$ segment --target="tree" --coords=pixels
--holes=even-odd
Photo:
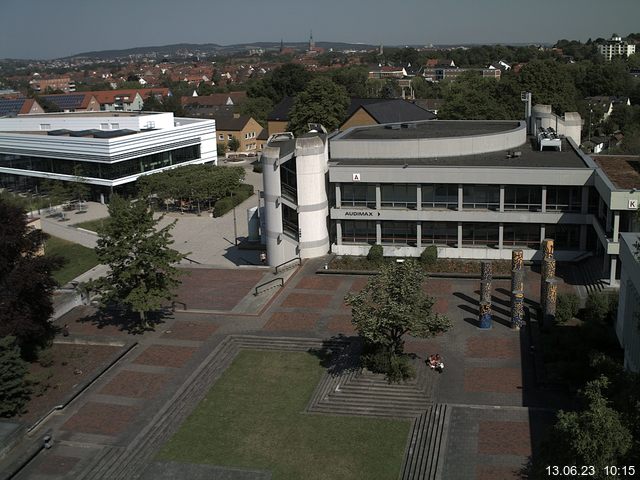
[[[533,100],[534,104],[546,104],[551,105],[554,111],[560,114],[570,111],[576,111],[576,103],[577,91],[572,78],[569,74],[568,67],[553,60],[534,60],[523,67],[517,78],[517,86],[520,91],[527,91],[532,93]]]
[[[452,326],[446,316],[433,312],[434,299],[426,295],[423,286],[426,275],[418,263],[412,259],[401,263],[388,264],[380,266],[380,274],[371,277],[362,291],[346,295],[345,300],[352,310],[352,321],[357,331],[374,350],[385,358],[387,365],[397,365],[403,355],[404,345],[403,337],[408,334],[418,337],[427,338],[446,331]]]
[[[455,120],[461,119],[470,120],[497,119],[506,119],[513,118],[512,113],[508,107],[498,96],[498,83],[492,79],[484,79],[477,75],[470,72],[449,83],[444,95],[445,101],[443,106],[438,113],[438,117],[442,119]]]
[[[104,277],[88,283],[86,288],[100,292],[102,304],[117,303],[138,314],[140,330],[149,328],[147,313],[161,309],[165,301],[169,301],[174,297],[173,290],[180,284],[179,277],[180,273],[175,264],[186,256],[169,247],[173,242],[170,231],[175,226],[175,222],[157,230],[159,219],[155,220],[145,202],[141,200],[130,202],[114,194],[109,206],[110,221],[103,224],[98,230],[99,238],[97,242],[96,252],[100,262],[110,267],[109,273]]]
[[[231,136],[233,137],[228,141],[227,146],[230,151],[237,152],[240,147],[240,142],[235,136]]]
[[[248,98],[239,106],[239,114],[249,116],[253,118],[265,128],[267,125],[267,117],[269,113],[273,108],[273,102],[267,97],[258,97],[254,98]]]
[[[341,68],[332,70],[331,77],[335,83],[344,87],[350,97],[366,97],[367,95],[366,83],[368,78],[368,73],[366,68],[358,66],[354,67]]]
[[[45,237],[41,231],[29,228],[23,209],[0,198],[0,337],[14,336],[24,358],[29,359],[35,357],[38,349],[47,345],[55,333],[53,325],[48,321],[53,312],[51,297],[57,284],[51,273],[61,267],[64,261],[59,257],[38,255]]]
[[[329,132],[337,129],[344,121],[349,103],[349,99],[345,89],[327,78],[320,77],[311,81],[305,90],[298,95],[291,110],[288,130],[297,134],[306,133],[309,123],[321,123]]]
[[[0,338],[0,417],[10,417],[22,412],[24,406],[29,399],[30,390],[28,382],[26,378],[27,372],[27,363],[20,357],[20,350],[15,341],[15,337],[9,336]]]
[[[87,183],[86,184],[87,180],[83,177],[84,171],[80,165],[76,165],[74,168],[74,179],[70,186],[70,191],[73,198],[77,200],[84,201],[88,199],[90,193],[90,189]]]
[[[560,411],[549,438],[543,446],[540,458],[534,463],[533,478],[548,478],[545,466],[550,465],[586,465],[596,467],[592,478],[598,479],[613,478],[605,475],[604,467],[612,465],[620,465],[631,448],[633,439],[628,429],[623,423],[619,412],[612,408],[603,393],[609,383],[606,377],[601,377],[587,384],[581,396],[586,405],[584,410],[577,412],[568,412]]]

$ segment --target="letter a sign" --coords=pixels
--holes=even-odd
[[[353,173],[352,176],[352,181],[355,182],[360,182],[361,180],[361,178],[360,173]]]

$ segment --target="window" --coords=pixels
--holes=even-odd
[[[43,130],[51,130],[51,124],[40,124],[40,129]]]
[[[416,222],[398,221],[381,221],[382,244],[389,244],[416,245],[417,239],[417,226]]]
[[[344,220],[342,224],[342,243],[367,244],[376,244],[376,221],[360,221]]]
[[[283,163],[280,168],[280,178],[283,197],[287,198],[293,202],[297,202],[297,184],[296,163],[296,159],[295,158]]]
[[[483,209],[498,210],[500,202],[500,187],[496,185],[465,185],[463,188],[463,208],[474,209]]]
[[[289,236],[294,237],[297,241],[299,234],[298,217],[298,213],[293,209],[282,203],[282,210],[283,232]]]
[[[503,246],[514,247],[525,247],[527,248],[538,249],[540,244],[540,225],[534,224],[504,224],[503,231]]]
[[[112,130],[116,130],[120,128],[119,123],[111,123],[110,125]]]
[[[416,196],[416,184],[383,184],[381,187],[381,205],[384,207],[393,207],[416,208],[417,197]]]
[[[375,208],[376,204],[376,187],[372,184],[341,184],[341,206],[364,207]]]
[[[422,208],[446,208],[455,209],[458,205],[458,184],[429,184],[427,185],[422,185]]]
[[[462,230],[462,241],[463,245],[479,246],[496,247],[499,242],[499,228],[497,224],[491,223],[464,223]]]
[[[546,209],[549,211],[580,212],[581,210],[581,187],[553,186],[547,188]]]
[[[224,140],[224,134],[219,134],[219,140]]]
[[[227,137],[228,140],[232,140],[233,136],[232,134],[228,134]]]
[[[457,233],[457,223],[453,222],[422,222],[422,231],[421,240],[423,245],[442,245],[455,246],[458,240]]]
[[[579,235],[580,229],[579,225],[558,224],[554,225],[547,225],[545,231],[545,236],[548,238],[553,238],[555,243],[555,248],[559,250],[577,250],[579,247]]]
[[[520,210],[537,211],[541,210],[541,187],[537,186],[510,186],[505,186],[505,210]]]

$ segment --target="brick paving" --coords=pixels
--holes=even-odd
[[[319,315],[317,314],[305,312],[276,312],[271,317],[264,327],[264,330],[273,331],[307,332],[314,329],[319,319]]]
[[[468,392],[508,393],[519,393],[522,389],[522,374],[520,368],[489,368],[480,367],[476,368],[468,368],[465,370],[464,383],[464,389]]]
[[[51,477],[66,475],[72,477],[90,463],[92,453],[106,444],[126,446],[171,399],[185,381],[230,332],[272,336],[278,334],[323,339],[339,334],[354,335],[349,308],[343,303],[345,293],[360,291],[369,277],[358,275],[315,275],[325,259],[307,262],[281,289],[272,291],[274,297],[259,315],[237,315],[230,313],[264,276],[264,270],[239,269],[235,270],[191,269],[192,274],[185,277],[178,300],[186,303],[188,309],[219,310],[228,314],[195,314],[178,311],[155,331],[136,338],[126,334],[113,322],[73,321],[71,334],[96,339],[110,337],[139,340],[140,345],[110,372],[78,400],[78,405],[51,420],[51,427],[65,432],[60,438],[84,441],[92,448],[79,449],[80,463],[62,456],[57,462],[65,472]],[[436,299],[435,310],[447,314],[454,326],[451,331],[431,339],[407,338],[405,349],[423,358],[434,351],[443,355],[446,366],[433,393],[434,402],[449,404],[452,410],[445,449],[443,478],[459,479],[518,478],[517,473],[535,447],[543,423],[553,417],[552,412],[536,412],[528,407],[546,405],[543,395],[535,390],[529,356],[520,354],[521,345],[528,346],[530,341],[526,328],[517,333],[508,327],[510,281],[495,281],[493,293],[495,320],[492,330],[479,331],[477,321],[479,280],[430,278],[424,289]],[[528,271],[526,277],[527,306],[534,306],[539,290],[539,273]]]
[[[165,385],[169,378],[168,374],[157,374],[124,370],[117,373],[115,377],[99,391],[101,394],[121,396],[137,398],[150,398],[156,395]]]
[[[39,474],[54,476],[60,476],[68,474],[76,465],[80,458],[51,454],[44,454],[37,459],[34,466],[37,470]]]
[[[129,425],[139,410],[138,408],[129,406],[115,405],[104,403],[88,402],[62,426],[63,430],[78,432],[111,436],[115,436],[123,432]]]
[[[209,338],[219,327],[217,324],[210,322],[184,321],[176,321],[163,332],[163,338],[169,338],[183,340],[203,341]]]
[[[196,348],[188,347],[164,345],[151,345],[144,350],[134,361],[133,363],[149,365],[154,365],[168,367],[179,368],[185,365],[196,351]]]

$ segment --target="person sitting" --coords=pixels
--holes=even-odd
[[[436,354],[431,354],[428,358],[428,364],[431,369],[435,369],[438,363],[438,359],[437,361],[438,355]]]

